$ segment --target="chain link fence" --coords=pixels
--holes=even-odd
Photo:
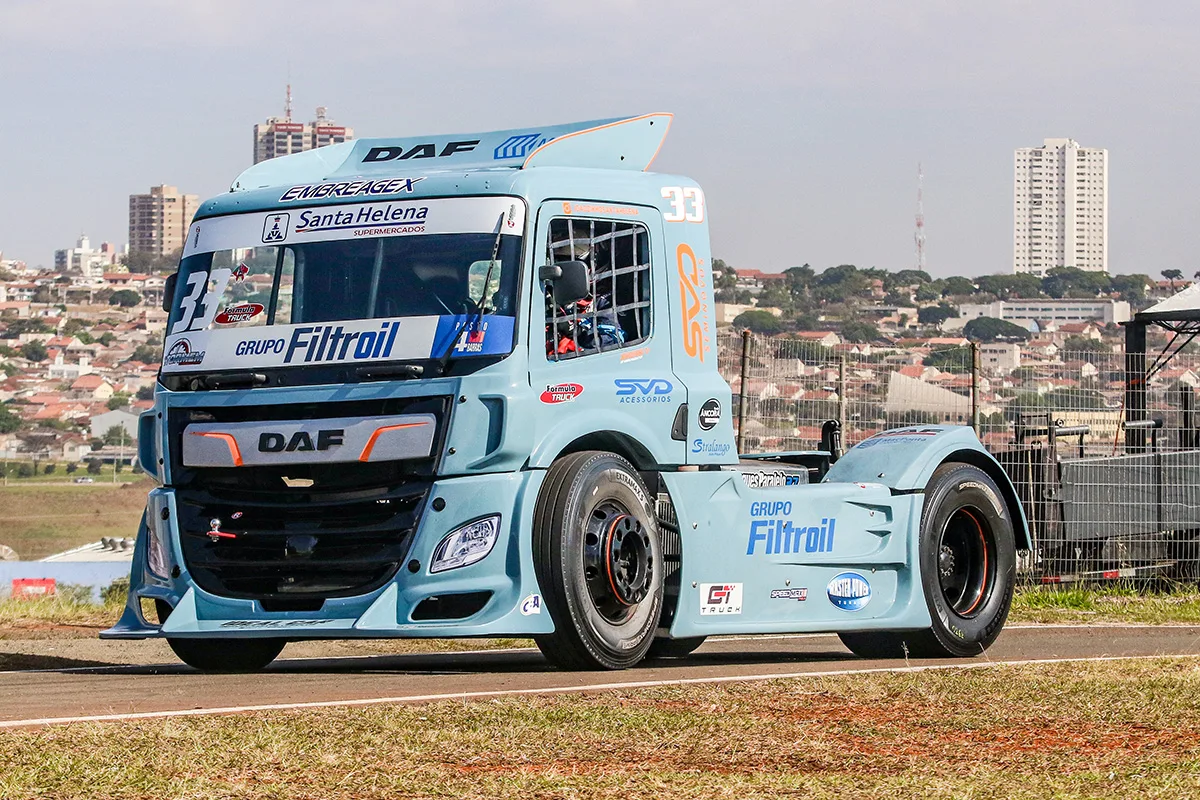
[[[846,449],[881,430],[909,425],[942,424],[973,426],[987,449],[999,459],[1019,492],[1036,544],[1024,568],[1029,577],[1047,582],[1162,577],[1195,580],[1200,574],[1200,354],[1181,353],[1145,380],[1145,413],[1127,411],[1125,355],[1098,344],[1091,349],[1067,352],[1048,345],[1035,350],[1015,344],[974,345],[948,340],[907,348],[840,344],[826,333],[774,338],[726,329],[719,333],[719,368],[732,387],[740,452],[819,450],[824,422],[839,420]]]

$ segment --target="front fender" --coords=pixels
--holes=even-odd
[[[1031,549],[1032,543],[1025,514],[1012,483],[997,460],[984,448],[970,427],[929,425],[909,427],[882,432],[857,444],[833,465],[823,480],[831,481],[882,483],[896,492],[923,492],[935,470],[946,461],[962,461],[982,469],[994,480],[1002,492],[1014,523],[1017,549]]]
[[[532,451],[528,464],[531,469],[547,469],[566,447],[577,440],[589,435],[619,432],[626,439],[636,444],[657,465],[673,463],[663,448],[660,435],[638,419],[626,413],[593,409],[588,409],[586,414],[582,414],[572,422],[553,426]]]

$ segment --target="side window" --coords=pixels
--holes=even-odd
[[[645,340],[651,331],[649,238],[647,229],[641,224],[594,219],[556,218],[550,222],[546,263],[552,264],[570,261],[583,261],[587,266],[591,293],[588,297],[568,307],[558,307],[553,303],[548,286],[545,292],[546,316],[546,346],[548,360],[556,361],[632,346]]]

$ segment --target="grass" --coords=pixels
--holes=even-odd
[[[1030,586],[1018,589],[1009,618],[1009,622],[1042,623],[1130,623],[1161,624],[1200,623],[1200,592],[1195,584],[1153,585],[1127,583],[1093,587]]]
[[[132,537],[136,535],[138,523],[151,485],[147,478],[124,473],[127,484],[109,484],[99,480],[92,485],[54,484],[10,480],[8,486],[0,486],[0,506],[5,511],[0,516],[0,543],[13,548],[22,560],[36,560],[60,551],[95,541],[102,537]]]
[[[65,726],[0,733],[0,797],[220,798],[256,796],[278,798],[655,798],[1040,797],[1179,797],[1200,794],[1200,663],[1186,658],[1147,661],[1031,666],[903,674],[876,674],[467,702],[315,710]]]

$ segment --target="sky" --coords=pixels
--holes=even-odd
[[[895,270],[915,266],[914,223],[918,162],[923,163],[928,270],[935,276],[1011,272],[1013,150],[1059,136],[1110,150],[1110,273],[1196,271],[1200,214],[1200,58],[1200,4],[1185,0],[1057,2],[929,0],[854,2],[835,0],[516,2],[266,0],[165,3],[158,0],[0,0],[0,250],[4,257],[52,266],[54,249],[73,246],[77,235],[125,243],[128,195],[165,182],[205,198],[221,192],[252,159],[252,125],[281,112],[290,77],[296,116],[308,121],[318,104],[361,137],[473,132],[663,111],[677,115],[654,171],[687,174],[705,186],[715,255],[738,267],[774,271],[808,262],[817,270],[844,263]]]

